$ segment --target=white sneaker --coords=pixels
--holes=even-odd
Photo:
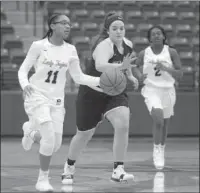
[[[34,130],[30,129],[30,122],[25,122],[23,125],[22,130],[23,128],[24,134],[24,135],[22,139],[22,144],[23,148],[27,151],[31,149],[33,142],[34,144],[34,139],[31,135],[32,132],[37,132],[37,130]]]
[[[73,166],[75,165],[71,166],[66,163],[64,167],[64,173],[62,175],[62,184],[67,185],[71,185],[73,184],[73,180],[75,171],[75,166]]]
[[[162,147],[159,145],[154,145],[153,154],[153,159],[154,165],[156,169],[161,170],[164,168],[164,148],[160,148]]]
[[[133,181],[134,177],[132,174],[129,174],[124,171],[124,166],[122,165],[117,165],[119,166],[115,169],[113,171],[111,178],[112,181],[119,182],[124,182]]]
[[[165,188],[165,183],[164,185],[165,179],[165,177],[163,172],[157,172],[155,176],[154,177],[153,192],[164,192]]]
[[[38,180],[35,187],[36,189],[37,190],[41,192],[53,192],[54,189],[53,188],[50,184],[49,182],[48,175],[43,175],[45,176],[39,176]]]

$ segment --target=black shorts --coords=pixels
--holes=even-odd
[[[78,129],[78,130],[82,131],[86,131],[96,127],[97,125],[102,119],[105,113],[117,107],[122,106],[129,107],[128,97],[127,93],[123,93],[119,95],[115,96],[109,96],[103,93],[98,92],[93,90],[89,88],[89,90],[80,88],[79,91],[77,98],[76,105],[76,121]]]

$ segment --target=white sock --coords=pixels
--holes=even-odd
[[[40,168],[39,173],[39,177],[44,176],[48,176],[49,174],[49,170],[47,171],[42,171]]]
[[[154,148],[158,148],[162,145],[160,144],[156,145],[158,144],[154,144]]]
[[[160,145],[160,147],[164,149],[165,147],[165,143],[164,145]]]

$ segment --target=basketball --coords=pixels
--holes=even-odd
[[[105,94],[112,96],[115,96],[121,94],[125,89],[127,84],[127,80],[124,74],[119,69],[115,68],[116,69],[111,69],[106,71],[101,74],[100,79],[100,86]]]

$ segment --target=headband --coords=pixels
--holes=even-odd
[[[123,22],[124,22],[123,18],[121,16],[117,15],[113,15],[113,16],[108,17],[106,21],[105,20],[105,25],[104,26],[107,30],[111,24],[112,23],[117,20],[119,20]]]

